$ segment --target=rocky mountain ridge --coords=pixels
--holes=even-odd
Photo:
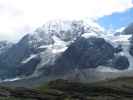
[[[14,78],[18,77],[23,78],[26,76],[30,77],[34,77],[43,76],[45,77],[53,75],[56,76],[58,72],[62,72],[63,76],[65,74],[69,74],[69,70],[71,72],[77,72],[74,70],[79,70],[81,71],[85,69],[92,69],[90,68],[96,69],[100,67],[98,66],[104,66],[104,68],[109,68],[119,70],[127,70],[133,67],[132,60],[133,60],[132,55],[132,37],[131,39],[132,34],[120,34],[106,33],[105,31],[98,27],[93,25],[92,26],[89,24],[85,24],[81,21],[72,21],[70,22],[65,22],[53,23],[47,24],[41,27],[36,30],[31,34],[28,34],[23,37],[20,41],[12,46],[7,50],[4,53],[0,54],[0,62],[2,73],[0,73],[1,75],[1,79]]]

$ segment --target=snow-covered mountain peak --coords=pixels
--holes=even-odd
[[[75,21],[53,21],[45,24],[41,27],[37,28],[33,33],[25,35],[24,37],[7,52],[3,55],[2,56],[1,60],[3,65],[5,65],[17,68],[20,72],[18,73],[21,75],[27,75],[36,76],[40,75],[41,71],[46,71],[50,72],[45,68],[50,67],[50,71],[51,70],[51,66],[53,67],[57,67],[57,70],[58,66],[54,66],[55,63],[60,64],[60,60],[58,61],[63,54],[64,56],[64,61],[62,61],[62,65],[60,66],[59,67],[63,67],[65,61],[65,65],[69,64],[68,63],[69,58],[66,59],[65,57],[70,56],[73,58],[69,60],[71,65],[66,67],[71,67],[74,61],[70,62],[74,59],[79,62],[79,67],[84,68],[83,64],[86,59],[86,63],[85,67],[87,67],[93,65],[98,68],[98,65],[95,66],[95,61],[96,59],[98,64],[99,62],[99,57],[104,56],[106,57],[102,59],[104,59],[109,56],[109,60],[115,62],[110,62],[108,63],[113,65],[105,65],[105,67],[111,67],[121,69],[125,69],[129,67],[128,60],[130,64],[130,68],[132,67],[133,69],[133,62],[132,64],[133,58],[129,52],[130,46],[131,44],[129,39],[130,39],[132,35],[127,35],[108,32],[107,32],[95,22],[85,21],[79,21],[73,20]],[[124,67],[119,66],[118,67],[120,59],[127,61],[126,62],[122,62],[122,65],[124,63]],[[85,57],[91,57],[92,59],[89,58],[81,59]],[[90,60],[90,65],[88,65],[88,60]],[[0,42],[0,50],[1,48],[1,44],[4,45]],[[78,59],[84,60],[83,61],[83,62],[79,60]],[[102,65],[101,64],[103,70],[105,70]],[[85,54],[84,55],[84,50],[86,50]],[[102,55],[106,53],[108,55]],[[101,67],[98,69],[101,70]],[[73,65],[74,67],[77,65]],[[104,61],[99,64],[103,63]],[[77,62],[76,63],[73,64],[77,64]],[[73,52],[70,51],[72,50]],[[76,53],[78,54],[73,54]]]
[[[102,28],[97,24],[96,23],[96,22],[87,23],[86,21],[79,20],[78,22],[77,20],[71,21],[63,21],[59,20],[55,21],[52,21],[48,22],[41,27],[37,28],[32,34],[30,34],[32,38],[31,41],[29,39],[29,43],[33,44],[32,43],[34,39],[34,42],[38,42],[42,44],[44,48],[44,44],[46,45],[50,45],[55,43],[53,42],[61,41],[65,43],[65,42],[69,42],[74,40],[78,37],[83,36],[81,35],[86,36],[88,32],[89,34],[87,35],[91,35],[91,33],[98,34],[96,35],[104,34],[104,32]],[[42,47],[41,44],[40,46]],[[86,35],[83,35],[84,34]]]

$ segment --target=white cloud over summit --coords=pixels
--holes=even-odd
[[[29,32],[33,30],[35,27],[40,26],[45,22],[49,20],[60,19],[69,19],[67,20],[74,19],[78,19],[91,18],[96,19],[103,16],[108,15],[110,15],[115,12],[122,12],[128,9],[129,8],[133,7],[132,0],[0,0],[0,40],[4,39],[15,40],[21,37],[23,33]]]

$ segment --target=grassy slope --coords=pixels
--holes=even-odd
[[[33,89],[21,88],[10,88],[0,87],[0,100],[133,100],[133,77],[121,77],[123,78],[111,79],[113,80],[108,80],[92,83],[83,83],[73,82],[62,80],[58,80],[52,81],[48,83],[43,84],[37,88]]]
[[[124,78],[120,78],[111,80],[107,80],[99,82],[86,84],[84,83],[68,82],[69,81],[60,80],[52,81],[48,84],[43,85],[40,87],[39,88],[42,92],[47,93],[47,90],[49,93],[49,89],[51,91],[53,90],[60,94],[62,93],[62,94],[64,97],[64,99],[62,96],[62,100],[64,100],[65,96],[67,98],[74,100],[71,98],[75,98],[73,99],[76,100],[76,98],[79,98],[81,100],[113,100],[133,100],[133,77],[122,77]]]

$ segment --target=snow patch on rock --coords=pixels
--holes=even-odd
[[[31,55],[20,63],[23,63],[24,64],[28,62],[32,59],[38,56],[35,54],[33,54]]]

